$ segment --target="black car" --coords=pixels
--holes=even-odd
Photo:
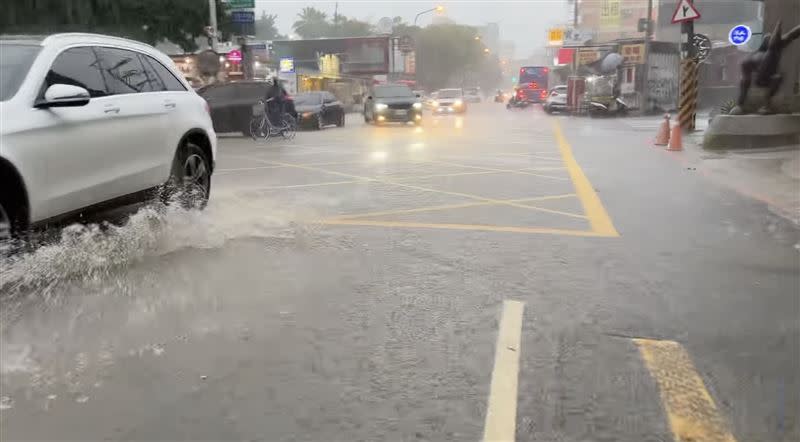
[[[371,92],[367,97],[364,107],[364,122],[376,124],[386,122],[399,122],[420,124],[422,119],[422,104],[420,101],[419,96],[414,94],[408,86],[397,84],[374,85]]]
[[[302,126],[313,127],[321,130],[324,126],[334,124],[339,127],[345,126],[345,112],[342,104],[332,93],[325,91],[318,92],[307,92],[296,95],[294,99],[294,103],[298,116],[298,123]]]
[[[271,84],[263,81],[241,81],[237,82],[212,84],[198,89],[197,93],[203,97],[209,105],[214,130],[218,133],[235,132],[241,132],[248,137],[250,133],[249,124],[253,111],[252,107],[260,100],[264,99]],[[293,103],[290,98],[286,103],[286,112],[297,118]]]

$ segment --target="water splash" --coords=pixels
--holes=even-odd
[[[0,258],[1,299],[7,308],[10,300],[21,294],[35,294],[41,300],[52,302],[60,294],[65,283],[81,282],[86,283],[106,281],[110,274],[148,257],[164,255],[186,248],[219,248],[232,239],[252,237],[292,236],[291,226],[299,219],[308,219],[312,214],[288,210],[264,199],[244,197],[236,194],[229,194],[213,200],[205,211],[188,211],[172,206],[157,205],[145,207],[133,215],[121,226],[106,224],[74,224],[63,229],[58,239],[33,251]]]

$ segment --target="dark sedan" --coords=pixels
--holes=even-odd
[[[395,84],[387,84],[383,85],[374,86],[364,105],[364,122],[377,124],[385,122],[399,122],[421,124],[422,114],[422,105],[418,96],[414,94],[408,86]]]
[[[214,130],[218,133],[235,132],[242,132],[246,137],[250,135],[249,123],[253,112],[252,108],[257,102],[265,97],[270,84],[263,81],[242,81],[238,82],[212,84],[199,89],[197,93],[203,97],[209,105]],[[297,118],[292,101],[287,99],[286,111]]]
[[[345,124],[345,113],[342,104],[332,93],[325,91],[309,92],[301,93],[295,96],[294,102],[298,117],[298,121],[301,126],[321,129],[325,126],[330,125],[335,125],[342,128]]]

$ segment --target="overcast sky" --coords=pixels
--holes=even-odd
[[[567,18],[566,0],[477,1],[469,0],[440,1],[394,0],[339,0],[338,5],[340,14],[375,23],[382,17],[402,16],[410,24],[417,13],[440,4],[445,7],[445,15],[460,24],[473,25],[482,25],[489,22],[498,22],[500,26],[501,39],[513,41],[516,45],[516,57],[523,58],[544,46],[547,27],[564,22]],[[256,17],[260,16],[262,10],[278,16],[277,23],[281,33],[289,34],[293,23],[304,6],[312,6],[324,11],[331,17],[334,11],[336,1],[268,0],[256,0]],[[420,17],[418,24],[429,25],[433,12]]]

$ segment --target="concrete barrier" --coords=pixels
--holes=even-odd
[[[769,148],[792,146],[800,147],[800,114],[777,114],[775,115],[718,115],[713,118],[704,134],[703,147],[707,149],[746,149]]]

